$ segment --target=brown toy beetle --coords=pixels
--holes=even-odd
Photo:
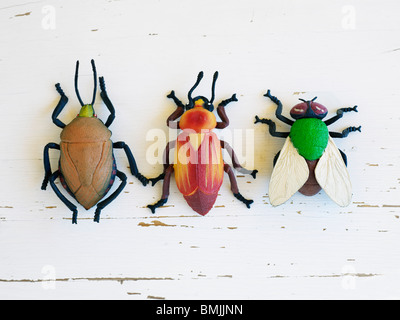
[[[69,194],[87,210],[97,204],[95,212],[94,221],[99,223],[101,210],[113,201],[125,187],[127,179],[126,175],[117,169],[113,149],[124,149],[129,162],[131,173],[141,181],[144,186],[148,184],[148,179],[141,175],[137,168],[135,160],[128,145],[121,141],[114,143],[110,140],[111,132],[108,128],[115,118],[115,110],[107,94],[103,77],[99,78],[101,91],[100,95],[110,113],[105,125],[96,115],[93,106],[95,101],[97,85],[97,75],[94,60],[91,61],[94,77],[94,92],[91,104],[83,104],[78,89],[78,78],[79,60],[76,64],[75,87],[77,97],[82,107],[77,117],[66,125],[57,118],[69,100],[61,88],[59,82],[55,85],[57,92],[62,96],[52,115],[53,123],[63,129],[60,136],[61,144],[49,143],[44,147],[44,162],[45,176],[41,188],[45,190],[49,181],[53,190],[63,203],[73,212],[72,223],[77,224],[77,207],[62,194],[55,184],[55,180],[59,177],[62,184]],[[59,169],[52,173],[49,158],[49,149],[60,150]],[[115,175],[121,180],[121,184],[109,197],[99,202],[109,191],[115,180]]]

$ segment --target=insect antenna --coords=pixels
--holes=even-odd
[[[317,98],[317,96],[315,97],[311,100],[312,102],[316,100]]]
[[[82,107],[84,104],[79,93],[78,86],[79,66],[79,62],[78,60],[76,64],[75,81],[75,91],[78,99]],[[93,98],[91,104],[93,106],[95,101],[97,89],[97,73],[94,60],[92,58],[91,62],[94,76],[94,87]]]
[[[210,100],[210,104],[212,104],[215,98],[215,87],[216,81],[218,77],[218,72],[217,70],[214,74],[213,78],[212,89],[212,95]]]
[[[78,75],[79,65],[79,61],[77,61],[76,64],[75,81],[75,91],[78,99],[82,107],[83,105],[84,107],[84,104],[80,96],[78,88]]]
[[[94,88],[93,97],[91,105],[93,106],[95,101],[97,89],[97,73],[95,63],[93,59],[91,61],[92,67],[94,78]]]
[[[191,94],[192,96],[192,93],[199,84],[203,77],[203,71],[201,71],[198,75],[197,80],[193,87],[192,87],[188,93],[189,105],[188,103],[187,109],[189,109],[193,107],[193,100]]]

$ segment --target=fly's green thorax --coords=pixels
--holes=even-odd
[[[79,113],[79,117],[93,117],[94,115],[94,110],[93,105],[89,104],[82,106],[80,111]]]
[[[294,146],[298,151],[301,156],[308,160],[315,160],[320,158],[325,150],[328,143],[329,136],[329,132],[327,126],[322,120],[314,118],[304,118],[296,120],[291,128],[290,135],[289,135]]]

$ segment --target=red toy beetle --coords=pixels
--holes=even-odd
[[[224,171],[229,175],[232,191],[235,197],[242,202],[249,208],[253,200],[246,199],[240,194],[232,168],[222,160],[222,147],[227,150],[232,159],[233,167],[243,173],[250,174],[255,178],[258,170],[247,170],[240,165],[232,148],[225,141],[219,140],[216,134],[211,131],[215,128],[222,129],[229,125],[229,120],[225,112],[225,106],[232,101],[238,101],[235,94],[229,99],[224,100],[217,106],[217,113],[222,121],[217,123],[215,115],[211,112],[215,109],[213,103],[215,95],[215,85],[218,75],[218,71],[214,74],[212,86],[212,96],[210,101],[203,96],[191,97],[192,93],[199,84],[203,76],[203,72],[199,72],[196,82],[188,93],[189,104],[185,105],[176,97],[173,90],[167,97],[173,99],[178,108],[167,118],[167,127],[184,130],[178,136],[176,141],[169,142],[164,153],[164,171],[158,177],[151,179],[153,187],[159,180],[164,179],[162,197],[157,203],[148,206],[154,214],[155,209],[165,204],[168,199],[171,173],[175,172],[177,186],[191,208],[201,215],[206,215],[215,203],[218,192],[222,184]],[[169,164],[169,151],[175,147],[175,159],[174,164]],[[174,121],[180,117],[180,121]]]

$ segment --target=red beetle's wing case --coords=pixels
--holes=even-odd
[[[215,202],[218,191],[223,183],[224,165],[222,155],[222,151],[219,139],[213,132],[199,133],[191,133],[184,131],[178,136],[175,154],[175,177],[178,188],[185,198],[190,206],[198,213],[204,215],[210,210]]]
[[[179,190],[183,195],[191,195],[197,190],[198,186],[197,172],[196,168],[197,160],[197,151],[193,145],[190,141],[190,136],[187,132],[182,132],[178,137],[176,144],[175,153],[175,163],[174,167],[175,175],[176,182]]]
[[[112,177],[113,163],[112,143],[110,139],[111,133],[98,119],[92,118],[80,118],[78,117],[65,128],[61,135],[61,142],[60,147],[61,151],[60,162],[60,170],[68,187],[79,203],[87,209],[95,205],[106,193],[110,185]]]
[[[223,180],[224,169],[224,165],[222,157],[222,151],[221,147],[220,142],[215,133],[212,132],[205,135],[202,143],[199,149],[198,156],[199,156],[198,173],[198,178],[199,190],[207,194],[216,194],[220,188],[222,184]]]

